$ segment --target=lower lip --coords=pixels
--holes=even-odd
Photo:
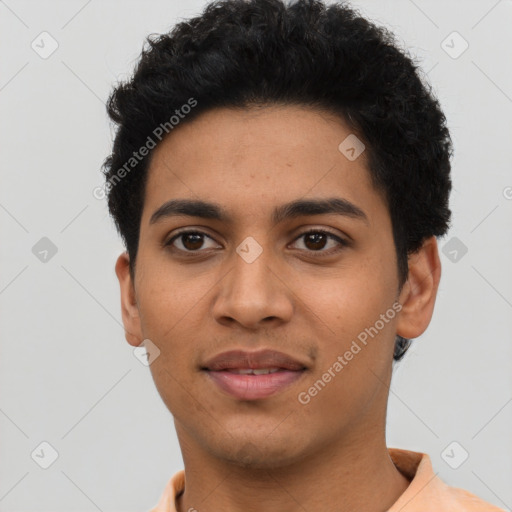
[[[210,377],[222,390],[240,400],[253,400],[262,399],[272,395],[282,390],[302,377],[304,371],[297,371],[284,370],[276,372],[260,375],[247,375],[239,374],[227,371],[206,371]]]

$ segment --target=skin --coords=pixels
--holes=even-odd
[[[131,279],[127,252],[120,255],[115,266],[121,289],[122,315],[128,343],[134,346],[149,338],[162,352],[149,367],[158,391],[173,416],[185,466],[186,488],[176,505],[179,512],[194,508],[201,512],[329,510],[378,512],[388,509],[410,484],[393,465],[385,443],[385,427],[395,334],[414,339],[423,333],[431,320],[440,276],[440,264],[436,239],[430,237],[409,260],[409,276],[400,291],[389,210],[382,195],[370,182],[365,153],[351,162],[337,148],[351,132],[342,120],[301,106],[270,106],[243,110],[215,109],[179,126],[153,151],[143,209],[135,276]],[[208,359],[226,350],[272,348],[297,358],[309,367],[300,380],[278,393],[259,401],[240,401],[220,391],[199,368]],[[274,207],[296,199],[335,197],[347,198],[365,212],[368,221],[334,214],[301,216],[272,226],[270,213]],[[305,406],[297,400],[298,393],[308,390],[364,330],[376,322],[398,300],[403,309]],[[221,204],[233,216],[230,222],[183,216],[166,218],[150,225],[151,214],[166,201],[178,198],[200,199]],[[256,239],[264,252],[249,265],[235,250],[248,235]],[[311,228],[324,229],[351,243],[345,247],[328,237],[315,244],[300,234]],[[207,234],[201,239],[177,238],[172,247],[161,247],[181,228],[193,228]]]

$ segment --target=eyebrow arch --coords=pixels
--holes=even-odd
[[[361,208],[343,198],[333,197],[318,199],[299,199],[276,207],[272,213],[272,223],[276,225],[285,220],[303,216],[327,214],[335,214],[360,220],[369,225],[368,217]],[[176,216],[189,216],[217,220],[228,223],[233,221],[230,216],[219,204],[199,200],[185,199],[173,199],[162,204],[152,215],[149,222],[150,225],[156,223],[161,219]]]

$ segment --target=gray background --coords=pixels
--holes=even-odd
[[[200,12],[204,1],[37,1],[0,0],[0,33],[2,57],[0,64],[1,165],[0,214],[2,241],[0,248],[0,511],[143,511],[155,506],[169,477],[183,466],[171,416],[157,393],[148,368],[141,364],[124,338],[114,261],[123,249],[107,213],[105,201],[93,198],[92,190],[103,183],[99,169],[110,148],[112,133],[103,105],[114,82],[129,75],[148,33],[166,31],[178,20]],[[511,220],[512,208],[512,1],[453,1],[399,0],[391,2],[361,0],[351,3],[372,19],[391,28],[421,63],[446,114],[454,143],[452,210],[453,228],[441,242],[443,273],[433,320],[427,332],[415,341],[406,358],[395,369],[389,403],[388,445],[430,453],[435,471],[450,485],[462,487],[509,511],[512,505],[512,407],[511,336],[512,318]],[[60,46],[45,60],[30,45],[42,44],[39,34],[46,30]],[[38,466],[51,452],[39,445],[46,440],[58,453],[58,458],[47,470]],[[47,236],[58,250],[43,259]],[[463,41],[452,34],[456,30],[470,45],[460,56]],[[455,470],[449,466],[459,464],[467,450],[469,458]]]

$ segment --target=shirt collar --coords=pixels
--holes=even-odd
[[[438,512],[473,511],[484,511],[489,512],[502,510],[484,502],[477,497],[464,490],[449,487],[434,473],[430,457],[425,453],[411,451],[395,448],[388,448],[388,452],[395,466],[410,482],[409,486],[387,512],[423,512],[428,509]],[[185,488],[185,471],[181,470],[174,474],[168,482],[156,508],[154,508],[149,512],[176,512],[175,501]],[[461,499],[468,505],[461,507]]]

